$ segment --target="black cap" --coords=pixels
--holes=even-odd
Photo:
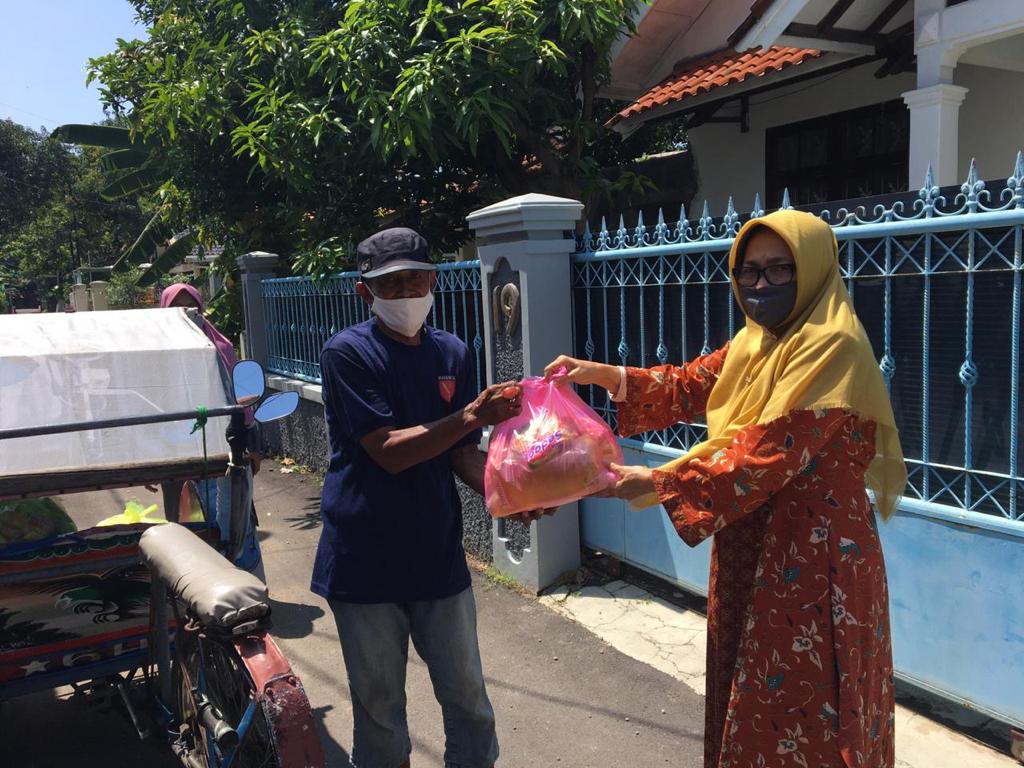
[[[420,234],[409,228],[390,228],[381,231],[362,241],[357,247],[357,257],[360,274],[364,278],[372,278],[399,271],[410,269],[436,271],[436,267],[428,258],[429,247],[427,242]]]

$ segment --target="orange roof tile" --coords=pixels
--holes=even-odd
[[[801,64],[806,60],[820,56],[822,51],[811,49],[774,46],[767,49],[755,49],[742,54],[732,49],[725,49],[680,63],[671,75],[620,112],[608,122],[609,126],[655,108],[680,102],[687,98],[725,86]]]

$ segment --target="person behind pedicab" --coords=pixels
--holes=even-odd
[[[547,371],[565,366],[573,383],[603,385],[616,401],[619,433],[632,435],[706,417],[708,439],[665,467],[612,466],[618,480],[609,493],[639,506],[661,503],[682,540],[692,547],[713,536],[709,586],[704,766],[710,768],[786,764],[831,768],[876,768],[895,765],[893,672],[885,565],[869,490],[883,518],[891,515],[906,482],[906,471],[888,393],[869,342],[839,273],[836,240],[829,226],[811,214],[783,210],[745,224],[728,256],[734,294],[746,317],[745,326],[725,347],[680,366],[623,369],[562,356]]]
[[[238,361],[233,343],[217,329],[202,313],[204,309],[202,297],[198,289],[188,283],[175,283],[164,288],[160,295],[159,304],[161,308],[179,307],[199,310],[202,330],[216,348],[224,369],[229,376]],[[219,478],[194,481],[190,485],[200,502],[208,519],[216,521],[223,541],[231,541],[231,480],[228,476]],[[249,528],[242,551],[235,565],[253,573],[264,579],[263,566],[256,530],[257,515],[253,507]],[[249,428],[247,480],[251,488],[253,476],[259,472],[262,456],[259,443],[259,432],[251,408],[245,411],[245,424]]]

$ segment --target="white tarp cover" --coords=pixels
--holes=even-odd
[[[231,404],[226,376],[214,345],[180,308],[17,315],[0,315],[0,429],[138,416]],[[203,458],[202,432],[190,433],[194,422],[182,421],[5,440],[0,440],[0,476],[26,473],[122,466],[145,462],[166,462]],[[208,457],[226,454],[227,416],[209,420],[206,429]]]

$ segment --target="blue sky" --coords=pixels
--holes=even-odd
[[[86,63],[89,58],[114,51],[118,37],[129,39],[145,37],[145,29],[134,22],[134,8],[125,0],[0,0],[0,119],[8,118],[37,129],[43,126],[51,129],[62,123],[75,122],[91,123],[103,118],[96,85],[85,88]]]

